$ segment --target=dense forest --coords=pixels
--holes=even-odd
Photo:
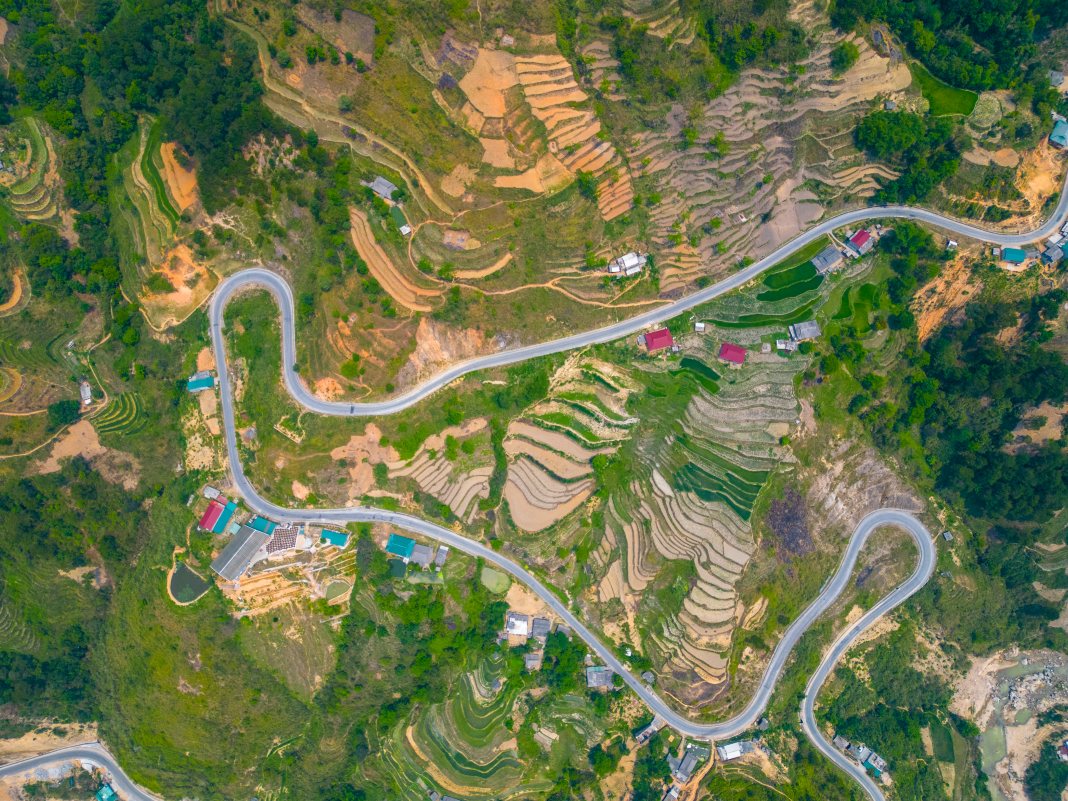
[[[966,0],[833,0],[831,18],[835,25],[843,29],[851,29],[861,20],[887,22],[897,36],[907,43],[911,52],[936,75],[952,85],[976,89],[1005,88],[1017,85],[1022,79],[1036,77],[1027,73],[1029,63],[1036,52],[1036,38],[1068,22],[1068,6],[1059,0],[986,0],[980,4]]]

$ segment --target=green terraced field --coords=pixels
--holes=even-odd
[[[824,277],[815,273],[815,268],[811,267],[812,274],[804,278],[778,288],[770,289],[757,295],[757,300],[770,302],[798,297],[808,292],[818,289],[823,282]]]
[[[94,420],[94,426],[99,434],[133,434],[142,429],[147,423],[142,398],[136,393],[122,393],[112,399],[101,413]]]
[[[157,120],[149,130],[145,147],[141,162],[141,170],[152,187],[156,203],[161,212],[176,226],[180,218],[180,214],[173,204],[160,171],[160,166],[157,162],[160,157],[160,148],[162,136],[162,126]]]
[[[17,344],[6,339],[0,339],[0,364],[30,368],[50,367],[56,364],[56,360],[49,352],[46,346],[36,341],[28,348],[24,348]]]

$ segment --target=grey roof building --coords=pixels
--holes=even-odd
[[[811,260],[819,275],[823,275],[840,266],[844,260],[842,253],[834,246],[832,245],[827,247],[815,256]]]
[[[434,557],[434,551],[432,547],[427,545],[417,543],[413,548],[411,556],[409,561],[420,566],[424,569],[430,565]]]
[[[270,538],[269,534],[243,525],[229,543],[211,564],[211,569],[226,581],[233,581],[240,577],[248,568],[255,556]]]
[[[848,749],[850,745],[849,741],[840,735],[836,735],[833,739],[833,744],[839,749],[844,751]]]
[[[599,689],[612,687],[614,672],[609,666],[591,666],[586,668],[587,687]]]
[[[397,191],[398,187],[393,184],[389,181],[381,176],[376,176],[374,180],[369,183],[363,184],[368,187],[377,195],[387,200],[392,200],[393,193]]]
[[[544,641],[550,632],[551,628],[551,622],[545,618],[534,617],[531,626],[531,636],[540,639]]]
[[[541,669],[543,658],[543,652],[539,651],[532,651],[524,654],[524,666],[527,671],[533,671]]]
[[[789,332],[792,339],[799,342],[814,339],[820,337],[821,329],[814,319],[789,326]]]
[[[448,546],[443,545],[438,548],[437,554],[434,559],[434,563],[437,568],[442,568],[445,562],[447,556],[450,550]]]
[[[1064,258],[1064,252],[1061,246],[1049,246],[1042,254],[1041,261],[1046,264],[1057,264]]]

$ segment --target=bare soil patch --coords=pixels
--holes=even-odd
[[[11,294],[7,300],[0,304],[0,314],[10,311],[16,307],[22,299],[23,295],[23,283],[25,279],[20,272],[16,271],[12,276],[13,289]]]
[[[918,334],[921,342],[925,340],[945,322],[951,321],[955,313],[966,305],[981,287],[978,283],[972,284],[973,277],[969,267],[969,254],[959,254],[956,258],[944,265],[940,273],[933,281],[916,293],[913,305],[913,312],[917,320]]]
[[[157,330],[163,330],[182,321],[208,298],[217,281],[213,273],[195,259],[189,247],[184,244],[179,244],[164,255],[158,269],[174,289],[170,292],[142,296],[141,301],[150,324]]]
[[[456,278],[467,280],[485,278],[501,270],[511,262],[513,257],[511,253],[507,253],[493,264],[485,268],[464,270],[457,270],[455,274]]]
[[[169,142],[161,144],[160,153],[164,168],[163,175],[171,197],[178,207],[178,212],[183,212],[195,204],[198,197],[196,172],[181,165],[177,156],[177,143]]]
[[[208,347],[204,347],[198,352],[197,359],[197,370],[214,370],[216,366],[213,350]]]
[[[7,763],[52,751],[64,747],[96,741],[99,737],[96,724],[65,723],[57,725],[44,725],[37,731],[30,732],[18,738],[0,740],[0,762]]]
[[[516,72],[515,57],[507,51],[479,49],[478,55],[472,68],[459,82],[460,87],[467,96],[471,104],[479,113],[488,118],[500,118],[505,116],[507,110],[506,91],[518,83],[519,78]]]

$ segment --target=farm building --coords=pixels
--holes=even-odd
[[[323,529],[321,533],[321,542],[326,545],[329,545],[343,549],[347,547],[349,543],[349,534],[333,530]]]
[[[697,332],[704,332],[706,329],[706,323],[699,321],[694,323],[694,330]]]
[[[505,633],[511,636],[525,637],[529,636],[530,629],[529,616],[521,613],[509,611],[506,616],[506,620]]]
[[[236,501],[228,501],[219,517],[211,529],[212,533],[219,534],[225,532],[233,517],[238,505]]]
[[[545,618],[535,617],[532,622],[531,627],[531,636],[544,642],[551,630],[551,624],[549,620]]]
[[[211,501],[201,518],[198,524],[198,528],[203,531],[209,531],[213,529],[225,509],[226,498],[220,499],[216,498]]]
[[[390,533],[385,549],[387,553],[401,558],[405,563],[411,558],[415,543],[411,538],[405,537],[394,533]]]
[[[641,343],[645,345],[647,352],[652,353],[674,346],[674,341],[669,329],[661,328],[650,332],[640,337]]]
[[[1000,256],[1001,260],[1008,263],[1017,265],[1022,264],[1027,260],[1027,252],[1021,248],[1007,247],[1001,250]]]
[[[1068,122],[1059,119],[1055,124],[1052,132],[1049,137],[1050,144],[1059,149],[1064,149],[1068,148]]]
[[[776,339],[776,349],[780,351],[792,352],[798,350],[798,341],[791,339]]]
[[[595,689],[603,689],[611,687],[613,682],[614,671],[610,667],[604,666],[590,666],[586,668],[586,679],[588,688]]]
[[[108,784],[103,784],[98,790],[95,795],[96,801],[115,801],[119,798],[113,788]]]
[[[887,765],[886,761],[873,751],[864,764],[864,766],[872,771],[876,778],[880,777],[886,769]]]
[[[609,274],[619,277],[620,275],[631,276],[640,273],[647,262],[647,256],[634,252],[629,252],[609,262],[608,269]]]
[[[376,195],[385,200],[392,201],[394,192],[398,191],[398,187],[393,184],[389,181],[381,176],[376,176],[372,182],[362,184],[372,190]]]
[[[747,352],[742,346],[733,343],[723,342],[718,354],[719,361],[733,368],[741,367],[745,363]]]
[[[434,547],[418,543],[414,545],[410,558],[410,562],[415,564],[424,569],[430,565],[434,557]]]
[[[543,652],[539,651],[524,653],[524,667],[529,673],[541,669],[543,657]]]
[[[821,330],[817,322],[812,320],[790,325],[788,328],[791,339],[798,342],[815,339],[820,336]]]
[[[79,384],[79,391],[82,405],[85,406],[91,405],[92,401],[92,391],[90,383],[83,379]]]
[[[194,373],[189,379],[187,383],[187,390],[192,393],[196,393],[205,390],[213,389],[215,381],[214,376],[207,370]]]
[[[837,247],[832,245],[827,247],[814,257],[811,260],[819,275],[824,275],[840,266],[844,259],[842,254]]]
[[[872,753],[871,749],[862,744],[853,744],[846,749],[846,752],[859,763],[865,762]]]
[[[849,741],[840,735],[836,735],[833,739],[833,744],[838,748],[843,751],[847,750],[850,745]]]
[[[445,562],[450,549],[448,546],[443,545],[438,548],[438,550],[434,560],[435,567],[439,570],[443,568]]]
[[[1041,260],[1044,264],[1055,265],[1059,263],[1064,258],[1064,252],[1061,246],[1050,246],[1042,253]]]
[[[272,535],[277,527],[278,523],[257,515],[247,522],[248,527],[267,534]]]
[[[247,570],[256,555],[270,538],[269,534],[244,525],[211,564],[211,569],[222,578],[228,581],[235,581]]]
[[[710,757],[710,749],[688,742],[684,755],[681,759],[669,756],[668,761],[672,774],[680,783],[685,784],[690,781],[697,766]]]
[[[724,746],[717,747],[716,751],[719,757],[723,761],[730,761],[738,758],[753,751],[755,747],[754,741],[740,741],[728,744]]]
[[[875,242],[870,232],[863,228],[852,235],[847,243],[856,256],[862,256],[871,251],[874,246]]]
[[[635,735],[635,740],[638,746],[643,744],[648,740],[658,731],[664,726],[664,721],[656,715],[654,719],[645,727]]]
[[[207,499],[212,500],[219,498],[221,494],[218,489],[210,485],[207,485],[203,488],[202,493],[203,497]]]
[[[673,785],[666,790],[664,796],[662,797],[662,801],[677,801],[680,791],[679,786]]]

